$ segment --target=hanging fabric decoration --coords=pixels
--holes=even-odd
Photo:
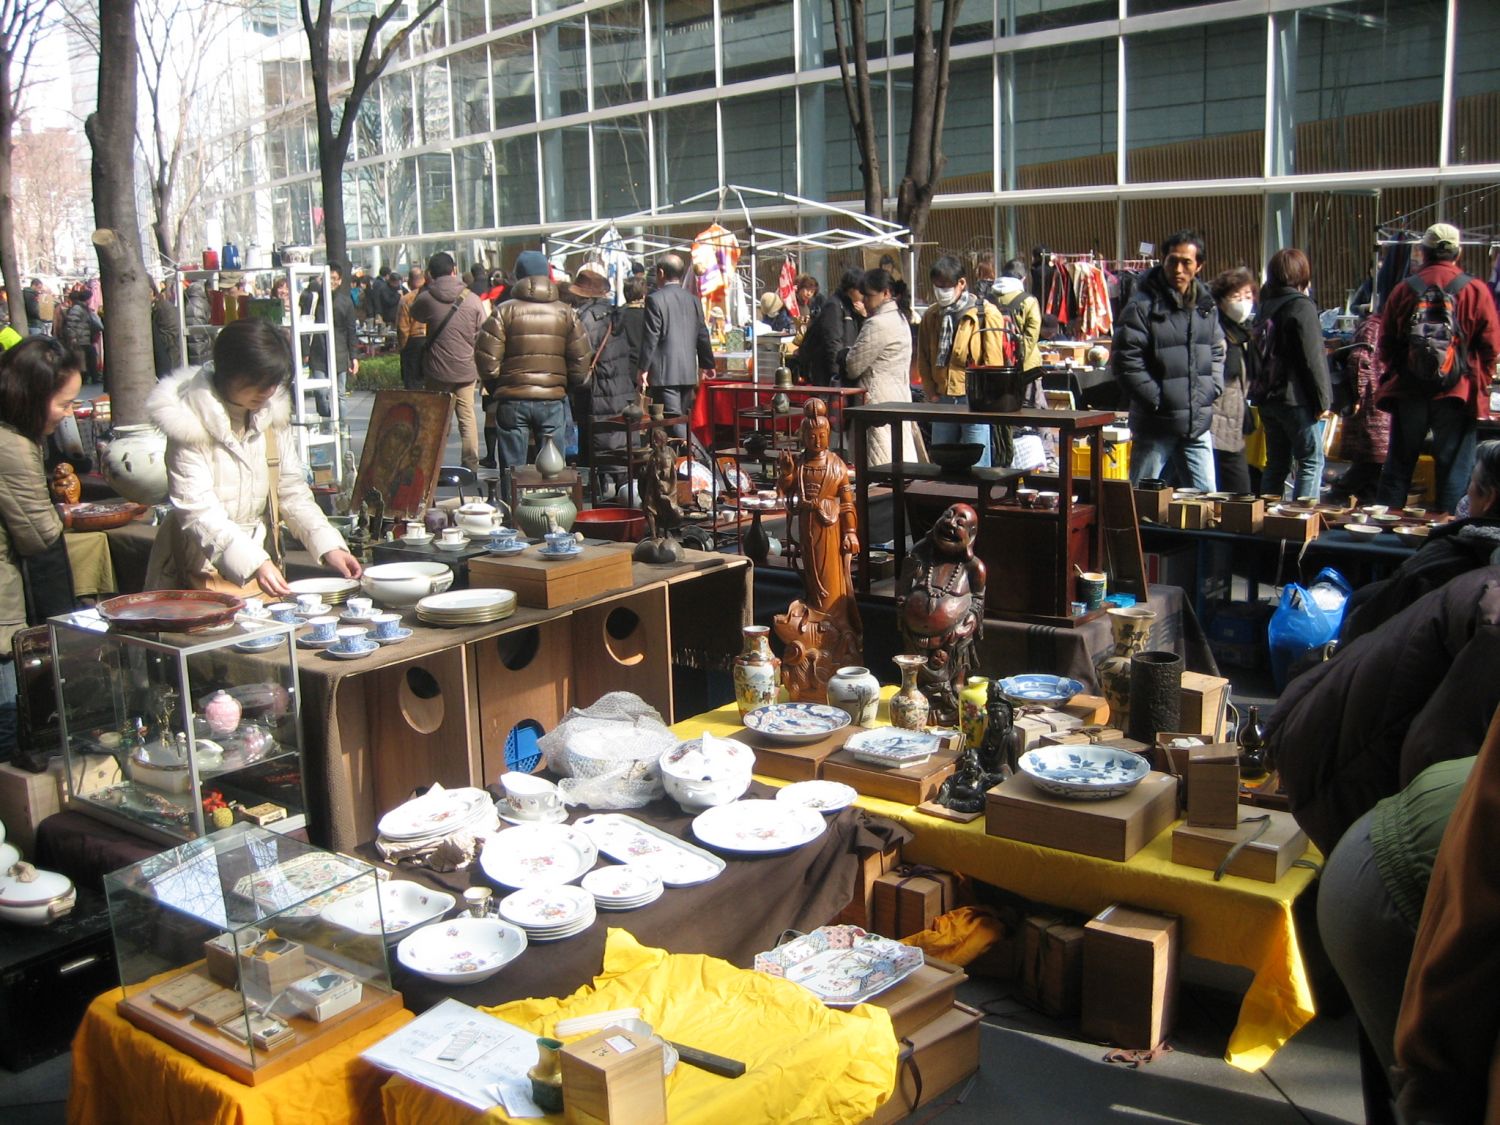
[[[784,260],[777,284],[777,295],[783,303],[787,315],[794,321],[800,318],[801,314],[796,297],[796,281],[797,273],[794,259],[790,255]]]
[[[608,281],[613,297],[613,304],[624,304],[623,286],[626,279],[630,274],[632,263],[623,238],[612,223],[600,238],[597,254],[603,264],[602,272]]]
[[[692,263],[698,275],[699,295],[710,331],[720,338],[730,323],[730,317],[736,313],[740,286],[737,269],[741,254],[739,243],[735,235],[715,222],[699,234],[694,240],[691,251]]]

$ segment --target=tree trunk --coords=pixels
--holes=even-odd
[[[342,178],[348,147],[347,139],[340,147],[336,137],[330,137],[326,147],[320,138],[320,153],[328,153],[327,157],[320,154],[320,175],[322,190],[327,262],[343,264],[347,274],[347,238]]]
[[[112,0],[99,6],[100,53],[97,110],[88,117],[84,127],[92,149],[92,183],[96,229],[92,237],[99,259],[104,308],[104,356],[115,424],[145,422],[145,399],[156,382],[151,337],[151,289],[143,263],[135,188],[135,130],[137,106],[136,0]]]
[[[883,218],[884,195],[878,141],[871,94],[868,61],[868,49],[864,0],[848,0],[848,19],[846,25],[844,0],[831,0],[835,35],[842,81],[853,132],[860,154],[865,213],[874,218]],[[852,72],[849,52],[851,36],[853,40]]]
[[[11,323],[24,338],[28,331],[23,292],[25,281],[20,275],[16,249],[12,183],[13,119],[12,54],[7,52],[0,56],[0,271],[5,283]]]
[[[941,148],[949,86],[951,40],[963,0],[944,0],[943,20],[938,34],[934,36],[932,21],[933,0],[917,0],[913,15],[913,84],[910,126],[905,172],[897,191],[896,221],[909,229],[913,247],[921,243],[930,212],[932,198],[947,163]]]

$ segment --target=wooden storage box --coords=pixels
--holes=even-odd
[[[1265,514],[1260,533],[1263,537],[1300,543],[1310,542],[1317,537],[1321,529],[1321,521],[1318,512],[1289,514]]]
[[[1180,923],[1176,917],[1144,911],[1123,904],[1107,908],[1084,926],[1082,1009],[1081,1029],[1086,1036],[1113,1042],[1126,1049],[1147,1050],[1157,1047],[1170,1033],[1174,1009],[1180,942]]]
[[[276,954],[260,954],[258,945],[240,953],[242,986],[247,998],[258,999],[263,995],[274,996],[282,992],[295,982],[309,975],[314,970],[303,946],[295,942],[288,942],[290,948]]]
[[[1022,925],[1016,980],[1018,994],[1026,1003],[1054,1019],[1066,1019],[1077,1015],[1080,1009],[1084,929],[1055,914],[1038,914],[1027,917]]]
[[[1100,725],[1089,725],[1072,731],[1043,735],[1038,740],[1040,746],[1059,745],[1079,745],[1106,744],[1110,746],[1134,749],[1143,745],[1126,738],[1123,732],[1117,728]]]
[[[1048,795],[1035,786],[1024,774],[1017,774],[989,791],[986,809],[986,833],[1055,849],[1123,862],[1170,825],[1177,816],[1177,778],[1153,771],[1128,793],[1120,797],[1098,801],[1074,801]]]
[[[587,546],[577,558],[556,561],[540,558],[532,551],[510,558],[479,556],[469,560],[469,582],[472,587],[499,587],[514,590],[520,605],[542,608],[556,608],[613,591],[630,589],[634,585],[629,545]]]
[[[858,761],[850,751],[840,750],[828,756],[822,763],[822,779],[847,783],[861,794],[915,806],[934,797],[943,783],[955,770],[960,751],[951,741],[924,763],[900,768],[881,767]]]
[[[860,871],[853,896],[849,904],[834,920],[836,924],[851,924],[869,930],[874,912],[874,885],[881,876],[899,866],[901,861],[901,848],[899,844],[889,848],[864,850],[859,853]]]
[[[1168,512],[1171,501],[1172,493],[1169,488],[1161,489],[1133,489],[1138,519],[1159,524],[1166,524],[1168,520]]]
[[[851,731],[846,728],[816,742],[800,745],[775,744],[747,729],[735,732],[730,736],[752,747],[756,759],[755,773],[787,781],[800,781],[822,778],[824,762],[833,754],[841,750]]]
[[[1187,822],[1196,827],[1233,828],[1238,824],[1239,768],[1237,748],[1226,744],[1211,744],[1187,749]]]
[[[1273,883],[1278,881],[1307,850],[1309,841],[1290,813],[1271,809],[1245,810],[1246,818],[1265,815],[1271,818],[1264,833],[1244,847],[1227,869],[1227,874]],[[1211,828],[1181,825],[1173,830],[1172,857],[1174,863],[1215,870],[1235,844],[1249,840],[1261,828],[1261,821],[1241,823],[1230,829]]]
[[[885,1008],[890,1016],[897,1041],[907,1038],[951,1010],[956,1000],[956,989],[969,978],[962,968],[944,961],[928,958],[922,967],[902,981],[867,1002],[873,1005]]]
[[[896,870],[878,876],[873,887],[871,929],[883,936],[899,939],[928,929],[936,918],[956,907],[956,876],[946,872],[915,875]]]
[[[1185,671],[1181,679],[1180,710],[1180,731],[1210,735],[1222,741],[1227,732],[1227,695],[1230,681],[1221,677]]]
[[[563,1048],[560,1053],[565,1117],[568,1122],[586,1125],[603,1122],[613,1125],[665,1125],[667,1119],[662,1047],[645,1036],[613,1026]]]
[[[1030,707],[1018,710],[1015,725],[1021,739],[1020,753],[1042,744],[1042,737],[1069,733],[1088,727],[1098,727],[1109,722],[1110,714],[1109,703],[1101,696],[1077,695],[1061,708]]]
[[[5,839],[20,849],[25,858],[34,855],[36,829],[45,818],[60,811],[62,799],[59,789],[59,778],[54,772],[32,773],[8,764],[0,764],[0,822],[6,826]]]
[[[874,1125],[890,1125],[906,1118],[916,1109],[931,1103],[979,1068],[981,1012],[956,1001],[944,1015],[911,1033],[908,1044],[901,1044],[896,1090],[869,1120]]]
[[[1212,525],[1212,505],[1206,501],[1191,499],[1189,500],[1174,500],[1169,503],[1167,521],[1169,526],[1182,529],[1205,529]]]
[[[1257,497],[1251,500],[1226,500],[1221,503],[1219,521],[1221,530],[1243,534],[1256,534],[1261,531],[1265,515],[1265,502]]]

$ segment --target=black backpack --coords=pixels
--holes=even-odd
[[[1275,341],[1279,323],[1276,317],[1263,317],[1254,324],[1250,336],[1248,354],[1249,377],[1247,381],[1247,392],[1250,403],[1259,405],[1283,395],[1288,383],[1286,365],[1279,356]]]
[[[1437,393],[1447,392],[1457,385],[1467,369],[1467,342],[1458,323],[1456,307],[1458,295],[1472,279],[1466,274],[1460,273],[1445,286],[1426,284],[1417,276],[1407,278],[1406,283],[1416,296],[1407,321],[1405,371],[1417,384]]]

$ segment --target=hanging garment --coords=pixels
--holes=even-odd
[[[604,263],[603,273],[609,283],[615,304],[624,305],[623,284],[630,275],[632,263],[623,238],[614,225],[610,225],[600,238],[596,256]]]
[[[796,296],[796,281],[797,273],[794,259],[790,255],[784,260],[777,284],[777,295],[783,303],[786,313],[794,321],[800,318],[800,311]]]
[[[694,239],[691,250],[692,263],[698,275],[699,295],[703,305],[705,320],[712,328],[715,324],[714,308],[721,310],[722,318],[717,322],[724,323],[735,313],[735,291],[738,287],[737,267],[741,254],[738,239],[715,221]]]

